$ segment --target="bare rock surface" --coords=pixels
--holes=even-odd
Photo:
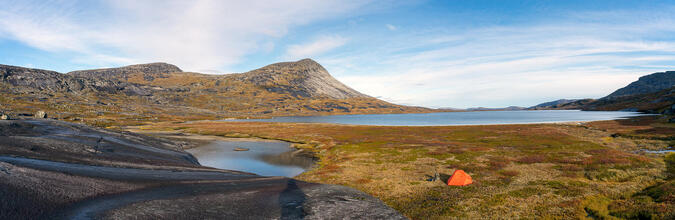
[[[174,65],[165,63],[151,63],[147,64],[143,64],[131,65],[122,67],[87,70],[73,71],[66,74],[77,77],[88,78],[120,79],[128,77],[130,74],[134,73],[155,74],[166,73],[183,72],[181,69]]]
[[[337,99],[356,98],[371,98],[343,84],[331,76],[325,68],[313,60],[309,59],[304,59],[296,62],[284,62],[272,64],[255,70],[244,73],[238,76],[241,80],[252,82],[257,85],[265,87],[268,91],[277,92],[287,92],[304,97],[324,97]]]
[[[36,111],[35,117],[39,119],[43,119],[48,117],[47,113],[43,111],[38,111],[37,113]]]
[[[343,186],[309,183],[283,177],[267,177],[243,172],[203,167],[189,154],[181,149],[182,144],[174,141],[126,132],[119,132],[51,120],[13,120],[0,122],[0,198],[0,219],[24,218],[29,219],[266,219],[405,219],[402,215],[375,198],[357,190]]]

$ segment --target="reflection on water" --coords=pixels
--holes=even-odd
[[[660,154],[669,153],[675,153],[675,150],[643,150],[643,152],[650,153]]]
[[[195,156],[202,165],[216,168],[241,171],[253,173],[265,176],[280,176],[293,177],[309,169],[314,163],[313,159],[298,154],[293,147],[292,149],[289,143],[283,142],[267,142],[245,141],[213,141],[212,143],[188,150],[187,151]],[[234,148],[245,148],[250,149],[247,151],[235,151]]]

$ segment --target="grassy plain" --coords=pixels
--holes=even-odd
[[[351,186],[375,196],[412,219],[467,218],[641,218],[671,219],[675,217],[675,185],[666,168],[668,163],[674,171],[675,162],[664,162],[664,154],[644,153],[641,149],[665,149],[675,144],[675,126],[655,117],[643,117],[638,119],[594,122],[578,124],[542,124],[518,125],[415,127],[363,126],[320,124],[206,121],[187,123],[164,122],[145,125],[140,129],[172,131],[229,137],[255,137],[291,141],[297,147],[312,151],[319,159],[318,167],[297,177],[305,181]],[[464,187],[450,187],[439,181],[431,182],[425,180],[438,171],[444,182],[455,169],[463,169],[473,177],[474,184]]]

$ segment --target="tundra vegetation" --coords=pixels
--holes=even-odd
[[[254,137],[290,141],[297,147],[312,151],[319,160],[318,167],[297,177],[303,181],[346,185],[359,189],[377,197],[412,219],[463,218],[485,218],[498,216],[506,218],[644,218],[671,219],[675,217],[675,155],[645,153],[644,149],[657,150],[666,149],[675,145],[675,126],[658,117],[641,117],[633,119],[572,124],[552,124],[416,127],[363,126],[324,124],[207,121],[187,123],[164,122],[145,125],[139,128],[148,131],[171,131],[230,137]],[[473,177],[474,184],[464,187],[446,186],[444,182],[455,169],[463,169]],[[442,181],[425,181],[437,171]]]

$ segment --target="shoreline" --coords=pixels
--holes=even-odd
[[[313,161],[312,165],[306,169],[301,173],[295,176],[298,176],[311,171],[318,167],[319,159],[316,154],[296,146],[297,143],[282,140],[261,138],[259,137],[226,137],[214,135],[206,135],[194,133],[184,132],[156,131],[149,131],[136,128],[131,128],[127,127],[125,131],[152,136],[158,136],[163,138],[185,142],[189,145],[183,146],[183,150],[188,153],[188,149],[193,149],[201,147],[216,141],[231,142],[265,142],[269,143],[274,142],[281,142],[288,143],[290,150],[281,154],[288,154],[294,157],[302,157],[310,159]],[[215,168],[219,170],[224,168]],[[239,172],[245,172],[244,170]]]
[[[257,121],[256,119],[244,120],[206,120],[188,121],[180,122],[177,124],[209,123],[215,122],[218,123],[262,123],[285,124],[306,124],[325,125],[348,126],[360,126],[383,127],[462,127],[481,126],[524,125],[537,125],[539,124],[544,125],[551,124],[574,125],[581,125],[585,123],[609,121],[626,120],[642,117],[663,116],[662,114],[644,114],[642,115],[638,115],[622,118],[598,120],[578,121],[561,121],[539,122],[508,123],[488,124],[460,124],[438,125],[385,125],[363,124],[334,123],[320,122],[286,122],[264,121]],[[255,138],[264,139],[266,138],[252,137]],[[138,128],[143,126],[134,126]],[[303,115],[298,117],[304,117]]]

